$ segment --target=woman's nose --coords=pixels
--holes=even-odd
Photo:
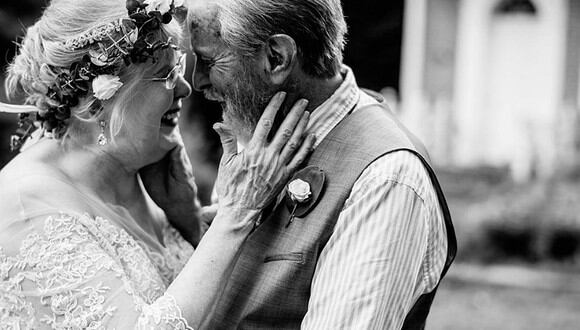
[[[180,76],[177,81],[174,90],[174,94],[176,99],[185,98],[189,96],[192,92],[191,85],[187,82],[183,76]]]

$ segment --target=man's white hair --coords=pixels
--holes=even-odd
[[[297,45],[299,58],[306,73],[316,77],[325,78],[334,76],[341,67],[347,29],[341,5],[340,0],[194,0],[190,0],[191,8],[189,13],[190,23],[196,20],[196,5],[200,3],[205,6],[210,6],[214,5],[217,10],[217,22],[220,27],[220,36],[226,44],[243,56],[252,56],[264,45],[270,36],[277,34],[285,34],[293,38]]]

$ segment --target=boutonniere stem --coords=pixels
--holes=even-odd
[[[287,229],[294,220],[295,216],[295,214],[297,207],[298,204],[296,203],[293,207],[293,209],[292,209],[288,223],[287,222],[286,227]]]

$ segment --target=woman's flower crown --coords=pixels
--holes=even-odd
[[[81,98],[86,97],[91,89],[94,97],[100,100],[106,100],[113,96],[123,84],[117,75],[122,63],[127,66],[133,63],[143,63],[150,59],[156,61],[154,54],[157,50],[176,46],[172,44],[171,39],[166,42],[155,40],[154,35],[155,31],[159,30],[162,24],[168,24],[173,18],[176,8],[183,6],[183,0],[127,0],[126,5],[128,17],[98,26],[62,43],[63,48],[72,51],[88,48],[88,53],[80,60],[75,62],[67,69],[48,67],[54,72],[59,72],[53,85],[48,88],[47,96],[50,100],[47,109],[41,109],[35,113],[35,118],[31,118],[32,112],[20,113],[18,128],[15,135],[11,136],[11,150],[18,150],[38,125],[49,135],[59,138],[64,135],[71,113],[71,109],[79,104]],[[95,115],[98,110],[91,109],[91,114]]]

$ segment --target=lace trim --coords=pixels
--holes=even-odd
[[[143,311],[138,321],[136,329],[142,330],[153,329],[168,329],[189,330],[193,330],[182,315],[182,313],[174,297],[168,294],[166,294],[158,299],[154,304],[143,306]]]

